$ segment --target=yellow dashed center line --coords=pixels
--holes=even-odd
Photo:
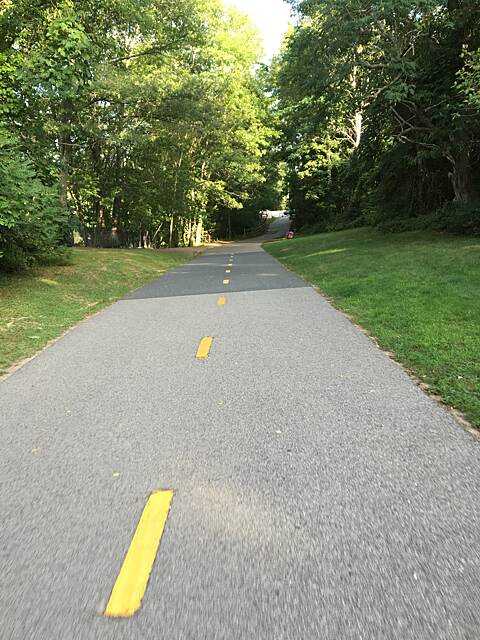
[[[226,270],[226,273],[230,274],[231,272],[231,270]]]
[[[223,279],[223,284],[226,285],[227,285],[231,282],[230,281],[229,279],[225,279],[224,281]]]
[[[205,337],[201,340],[196,356],[197,359],[204,359],[208,358],[213,341],[213,337]]]
[[[129,617],[138,611],[147,586],[172,501],[174,491],[168,490],[154,492],[149,498],[143,512],[114,586],[108,603],[104,613],[105,617]]]
[[[217,302],[218,305],[221,306],[225,305],[226,303],[226,298],[224,297],[220,297]]]

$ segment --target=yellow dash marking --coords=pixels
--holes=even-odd
[[[231,282],[230,281],[229,279],[225,279],[224,281],[223,279],[223,284],[226,285],[227,285]]]
[[[213,341],[213,337],[204,337],[201,341],[197,352],[196,359],[204,359],[208,358]]]
[[[218,305],[221,306],[225,305],[226,303],[226,298],[224,297],[220,297],[217,302]]]
[[[104,613],[105,617],[130,617],[139,610],[149,579],[168,515],[174,492],[170,490],[162,490],[154,493],[149,497],[114,586],[108,603]]]
[[[231,270],[226,270],[226,273],[230,274],[231,272]]]

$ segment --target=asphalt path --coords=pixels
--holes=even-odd
[[[480,636],[480,551],[479,444],[365,336],[323,298],[262,250],[258,239],[214,248],[86,321],[0,383],[1,460],[0,473],[0,638],[24,640],[323,639],[477,640]],[[141,608],[135,616],[120,620],[102,615],[148,497],[156,489],[173,489],[174,497]],[[213,337],[208,359],[195,358],[201,338]],[[285,220],[274,222],[270,235],[283,231]]]

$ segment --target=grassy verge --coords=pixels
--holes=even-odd
[[[88,315],[97,311],[117,300],[129,291],[136,288],[184,262],[189,255],[155,251],[129,250],[77,249],[73,251],[71,264],[64,266],[51,266],[38,268],[31,272],[15,275],[0,275],[0,374],[4,373],[14,363],[32,355],[52,339]]]
[[[347,313],[377,339],[381,346],[391,352],[449,405],[462,411],[475,426],[480,427],[480,239],[456,237],[423,233],[407,233],[395,235],[383,235],[371,229],[357,229],[272,242],[265,245],[266,250],[329,296],[337,307]]]

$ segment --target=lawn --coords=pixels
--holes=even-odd
[[[480,429],[480,239],[449,236],[424,232],[385,235],[371,229],[356,229],[267,243],[264,248],[291,269],[316,286],[330,298],[336,307],[344,311],[390,352],[434,392],[442,397],[445,403],[462,411],[470,422]]]
[[[184,262],[189,254],[143,250],[74,249],[72,253],[72,260],[70,265],[41,267],[26,273],[14,275],[0,274],[0,374],[4,373],[11,365],[33,354],[67,329],[88,315],[98,311],[121,297],[127,292],[136,288]]]

